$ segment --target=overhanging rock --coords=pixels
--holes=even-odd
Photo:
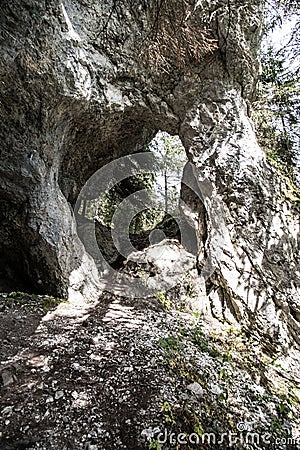
[[[262,2],[230,1],[167,2],[158,23],[157,34],[152,34],[156,1],[57,1],[2,1],[0,86],[1,104],[0,218],[1,268],[3,277],[10,277],[18,287],[30,287],[34,290],[65,296],[70,288],[91,296],[97,296],[98,274],[94,263],[77,236],[72,209],[83,185],[95,171],[113,159],[142,150],[159,129],[179,134],[193,166],[191,182],[203,193],[203,186],[209,181],[211,188],[198,203],[188,190],[182,197],[190,206],[202,204],[198,228],[203,245],[199,260],[209,254],[216,269],[207,281],[212,312],[218,317],[245,322],[249,326],[261,324],[263,332],[286,345],[299,334],[299,215],[287,199],[285,182],[279,182],[258,146],[249,116],[249,109],[258,71],[257,54],[260,37]],[[167,30],[174,10],[190,19],[185,29],[189,39],[176,42]],[[211,29],[202,48],[192,46],[196,29]],[[223,223],[218,222],[217,207],[222,209]],[[175,10],[180,2],[186,10]],[[182,58],[176,57],[176,45]]]

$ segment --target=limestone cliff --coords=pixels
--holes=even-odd
[[[287,348],[299,335],[299,214],[287,197],[287,186],[279,180],[258,145],[249,115],[258,71],[257,55],[260,39],[262,1],[184,1],[182,11],[176,1],[168,0],[162,9],[159,1],[69,0],[62,1],[4,0],[2,4],[0,76],[1,124],[0,232],[2,276],[37,291],[67,296],[68,289],[96,297],[98,278],[96,266],[77,236],[73,210],[79,191],[90,176],[110,161],[142,149],[160,129],[180,136],[193,169],[187,171],[190,183],[202,192],[202,201],[195,202],[190,190],[183,190],[182,196],[187,206],[200,205],[201,234],[202,252],[199,256],[199,270],[207,254],[216,269],[206,281],[211,312],[214,316],[258,328]],[[170,29],[173,16],[176,28],[176,40]],[[178,17],[183,16],[182,28],[178,29]],[[184,45],[178,37],[187,39]],[[199,42],[195,30],[199,30]]]

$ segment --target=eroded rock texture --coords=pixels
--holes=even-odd
[[[79,191],[91,174],[111,160],[142,149],[160,129],[180,135],[193,167],[189,174],[191,184],[195,184],[204,196],[202,205],[190,190],[183,190],[183,198],[199,217],[199,238],[202,242],[199,266],[209,253],[216,270],[206,282],[213,315],[261,327],[267,335],[286,344],[299,334],[299,220],[297,212],[286,198],[286,186],[278,180],[257,144],[249,114],[258,69],[257,56],[260,34],[262,2],[230,1],[164,2],[166,10],[156,1],[71,0],[57,1],[2,1],[1,30],[1,179],[0,236],[2,277],[18,280],[19,285],[65,297],[69,287],[92,296],[97,294],[97,269],[77,236],[72,211]],[[176,39],[168,27],[184,14],[190,18],[175,35],[187,40]],[[195,30],[211,29],[207,42],[195,40]],[[191,9],[177,10],[179,3]]]

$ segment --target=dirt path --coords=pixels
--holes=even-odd
[[[256,342],[252,348],[245,346],[245,336],[237,331],[228,331],[212,320],[201,320],[194,315],[164,309],[157,298],[132,300],[103,293],[98,302],[67,302],[45,312],[45,298],[24,297],[24,302],[2,299],[1,336],[2,343],[0,368],[2,381],[0,412],[0,449],[34,449],[55,450],[76,449],[101,450],[122,449],[135,450],[153,448],[176,448],[175,444],[158,444],[158,431],[192,434],[198,437],[198,444],[186,443],[177,448],[228,448],[200,441],[204,432],[214,430],[218,433],[229,428],[236,429],[236,423],[248,421],[269,430],[275,419],[290,431],[294,426],[283,408],[292,409],[287,397],[283,400],[271,392],[270,383],[279,374],[265,369],[262,377],[262,361],[258,355]],[[293,407],[298,417],[294,422],[299,421],[299,411]],[[275,448],[293,448],[279,445]],[[278,405],[283,405],[278,415]]]

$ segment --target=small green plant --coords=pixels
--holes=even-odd
[[[152,439],[149,444],[149,450],[161,450],[161,446],[159,442],[157,441],[159,440],[153,439]]]
[[[177,350],[181,347],[177,338],[171,335],[165,338],[160,338],[158,341],[161,346],[165,349],[170,350]]]
[[[273,422],[272,427],[274,431],[278,431],[276,430],[281,431],[282,429],[282,425],[278,419],[276,418],[274,418]]]
[[[230,350],[226,352],[222,355],[223,359],[223,362],[228,362],[232,360],[232,355]]]
[[[33,311],[38,310],[42,310],[46,312],[58,306],[64,300],[46,295],[42,295],[30,294],[17,291],[19,292],[11,292],[8,297],[5,298],[5,301],[10,303],[15,306],[24,310]]]
[[[156,292],[156,296],[160,299],[162,305],[165,309],[170,310],[171,308],[171,302],[170,300],[166,298],[165,294],[161,292]]]
[[[190,341],[200,350],[204,351],[208,351],[208,344],[207,339],[201,328],[201,327],[198,326],[190,330],[183,328],[180,330],[182,335],[188,339]]]
[[[182,408],[181,408],[177,411],[178,421],[180,423],[181,427],[185,428],[180,430],[185,434],[196,433],[199,437],[200,438],[202,437],[204,433],[204,429],[198,415],[191,406],[186,405]]]
[[[193,366],[186,360],[184,356],[180,355],[178,351],[177,353],[173,352],[166,352],[166,361],[169,367],[170,373],[176,374],[176,375],[185,380],[191,382],[198,381],[196,382],[201,382],[199,374],[195,371]]]
[[[204,432],[203,427],[200,421],[198,419],[197,423],[194,424],[194,431],[200,438],[202,437]]]
[[[226,380],[228,378],[228,374],[226,370],[227,369],[222,368],[219,373],[219,379],[222,380],[222,379]]]
[[[290,405],[291,407],[292,402],[291,402],[290,398],[286,397],[287,396],[283,394],[279,396],[281,400],[277,407],[277,410],[280,417],[286,417],[293,414]]]
[[[230,392],[228,388],[228,386],[225,390],[225,391],[222,392],[219,397],[220,400],[227,401],[229,396],[229,392]]]
[[[195,327],[192,332],[192,336],[191,340],[196,346],[202,350],[207,350],[208,345],[207,340],[205,335],[200,327]]]
[[[168,423],[175,425],[176,423],[172,409],[169,403],[167,402],[168,401],[164,402],[161,409],[165,414],[165,422]]]

